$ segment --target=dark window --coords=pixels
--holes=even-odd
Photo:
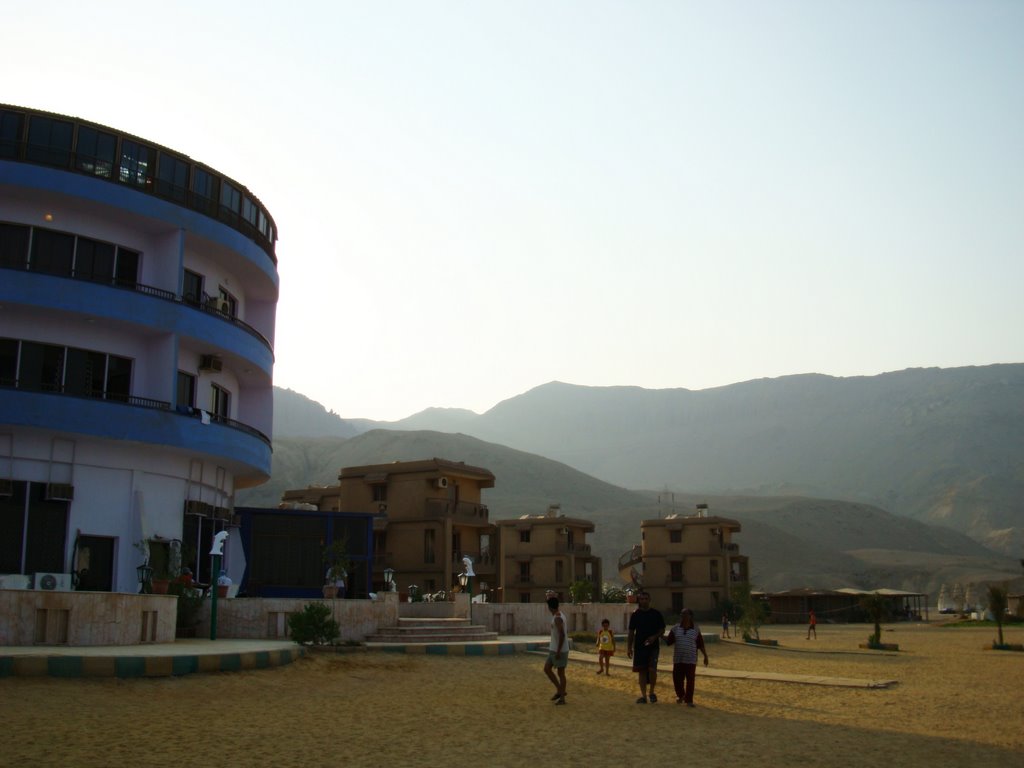
[[[45,496],[45,483],[31,483],[30,488],[25,546],[24,573],[53,572],[65,572],[65,546],[66,542],[68,501],[46,501]]]
[[[23,119],[22,114],[6,111],[0,111],[0,157],[16,158],[18,154],[18,144],[21,138]]]
[[[105,383],[107,356],[101,353],[72,348],[67,351],[67,370],[65,378],[65,393],[88,397],[103,397]]]
[[[384,484],[376,484],[372,486],[372,500],[375,502],[387,502],[387,486]]]
[[[519,539],[521,543],[529,543],[531,540],[531,532],[528,528],[527,530],[521,530],[519,533]]]
[[[85,126],[80,126],[78,133],[78,139],[76,147],[77,161],[77,168],[81,171],[105,178],[111,178],[113,171],[116,149],[116,136]]]
[[[237,309],[238,303],[236,298],[228,293],[223,287],[219,287],[219,297],[218,308],[220,312],[233,318],[237,316]]]
[[[680,592],[673,592],[671,595],[671,602],[672,610],[675,614],[681,612],[684,606],[684,593]]]
[[[196,376],[183,371],[178,371],[177,376],[176,407],[187,409],[195,408],[196,380]]]
[[[73,123],[40,116],[32,116],[30,119],[26,157],[29,161],[61,167],[68,167],[71,155],[73,131]]]
[[[247,197],[242,197],[242,217],[254,227],[257,225],[257,216],[258,210],[255,204]]]
[[[31,270],[38,272],[71,277],[72,272],[72,263],[75,240],[73,235],[43,229],[35,228],[32,237],[31,260]]]
[[[92,240],[87,238],[79,237],[77,243],[75,258],[75,276],[82,279],[108,283],[113,280],[115,249],[113,245]]]
[[[123,402],[127,402],[130,396],[131,388],[132,360],[128,358],[112,355],[108,357],[108,366],[106,382],[106,398]]]
[[[669,537],[670,543],[682,543],[682,530],[669,530]]]
[[[201,304],[203,292],[203,277],[185,268],[183,278],[183,297],[185,301],[195,304]]]
[[[223,388],[215,384],[211,384],[211,411],[216,415],[222,418],[230,418],[230,393]]]
[[[436,532],[432,529],[428,529],[424,531],[424,563],[431,564],[435,562],[435,544]]]
[[[18,340],[6,338],[0,338],[0,386],[11,386],[15,385],[17,380]],[[0,571],[2,571],[2,566],[0,566]]]
[[[118,247],[115,271],[115,280],[118,285],[122,286],[135,287],[138,282],[139,258],[139,253],[134,251]]]
[[[530,603],[530,592],[521,592],[519,595],[519,603]]]
[[[119,171],[119,180],[123,183],[143,187],[149,186],[152,182],[155,151],[147,146],[131,140],[123,139],[121,147],[121,159]]]
[[[719,564],[718,560],[711,560],[709,572],[710,582],[715,583],[719,582]]]
[[[198,167],[193,170],[193,179],[192,183],[193,197],[192,207],[208,215],[214,215],[216,211],[216,191],[219,178],[208,172]]]
[[[683,563],[679,561],[670,562],[670,579],[674,582],[683,582]]]
[[[24,269],[27,263],[30,227],[12,224],[0,224],[0,267]]]
[[[519,580],[526,583],[530,582],[530,564],[527,560],[527,562],[519,562]]]
[[[561,584],[564,580],[564,562],[561,560],[557,560],[555,563],[555,583]]]
[[[62,391],[64,358],[65,352],[64,347],[25,341],[21,345],[21,357],[19,371],[19,388],[40,391]]]
[[[220,192],[220,204],[221,218],[229,222],[236,223],[241,203],[241,194],[239,190],[226,181],[222,181]]]
[[[12,484],[12,495],[8,497],[0,497],[0,572],[17,574],[22,572],[21,561],[24,533],[26,498],[27,483],[15,480]]]
[[[188,189],[188,178],[189,164],[172,155],[164,153],[159,158],[157,178],[157,193],[163,196],[182,203],[185,202]]]

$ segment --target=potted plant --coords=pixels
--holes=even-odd
[[[326,566],[325,583],[323,587],[323,594],[326,599],[337,599],[340,590],[344,590],[350,564],[348,553],[347,538],[341,537],[334,540],[324,549],[323,558]]]

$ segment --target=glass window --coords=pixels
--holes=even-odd
[[[561,584],[564,580],[564,562],[561,560],[557,560],[555,563],[555,583]]]
[[[75,240],[73,235],[37,228],[33,231],[31,255],[31,270],[39,272],[70,277],[72,274],[72,263]]]
[[[33,162],[61,167],[66,167],[70,164],[73,132],[73,123],[40,116],[32,116],[29,123],[28,144],[25,158]]]
[[[242,216],[246,221],[255,227],[257,222],[257,214],[258,210],[255,204],[248,197],[242,196]]]
[[[682,543],[682,530],[669,530],[669,537],[670,543]]]
[[[67,371],[65,377],[65,393],[86,397],[103,397],[107,355],[80,349],[70,348],[67,352]]]
[[[8,111],[0,111],[0,157],[16,158],[18,154],[18,144],[21,138],[23,119],[21,114]]]
[[[519,533],[519,539],[521,543],[529,543],[531,539],[531,532],[528,528],[527,530],[521,530]]]
[[[113,245],[92,240],[88,238],[78,237],[75,255],[75,276],[82,279],[110,283],[113,278],[115,249]]]
[[[17,376],[18,340],[6,338],[0,338],[0,386],[13,386],[16,384]]]
[[[23,572],[21,558],[24,533],[25,514],[27,483],[22,481],[13,481],[12,486],[12,495],[8,497],[0,497],[0,573],[12,573],[17,574]]]
[[[0,267],[24,269],[27,263],[30,227],[12,224],[0,224]]]
[[[203,293],[203,277],[195,272],[185,269],[183,279],[183,299],[188,302],[195,304],[201,304]]]
[[[162,153],[159,158],[157,178],[157,193],[162,196],[183,203],[185,202],[188,188],[188,178],[189,164],[173,155]]]
[[[222,215],[227,214],[228,219],[233,221],[236,217],[240,209],[241,201],[241,194],[239,190],[226,181],[222,181],[220,192],[220,207]]]
[[[122,402],[127,402],[130,396],[131,388],[132,359],[111,355],[109,355],[107,361],[108,366],[105,392],[107,399],[116,400]]]
[[[123,139],[121,146],[121,159],[119,171],[119,180],[123,183],[141,187],[148,187],[152,182],[155,151],[147,146],[128,139]]]
[[[139,261],[140,253],[131,250],[118,247],[117,252],[115,274],[116,283],[121,286],[135,287],[138,282]]]
[[[709,578],[712,583],[717,583],[719,580],[719,564],[718,560],[710,560]]]
[[[219,178],[201,168],[196,167],[193,172],[192,189],[193,193],[192,208],[210,215],[215,214],[216,198],[216,191]]]
[[[111,178],[113,170],[116,150],[116,136],[103,132],[87,126],[80,126],[78,134],[78,139],[76,147],[77,167],[80,171],[105,178]]]
[[[41,391],[62,391],[63,383],[64,347],[31,342],[22,342],[19,372],[19,388]]]
[[[196,381],[196,377],[189,373],[182,371],[178,371],[177,375],[176,406],[180,409],[187,410],[195,407]]]
[[[230,393],[223,388],[215,384],[211,384],[211,411],[220,418],[230,418]]]
[[[424,532],[424,563],[431,564],[435,562],[435,549],[436,531],[433,529],[426,529]]]

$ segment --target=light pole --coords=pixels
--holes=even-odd
[[[395,591],[394,575],[395,571],[391,567],[384,569],[385,589],[388,592]]]
[[[216,640],[217,630],[217,602],[219,589],[213,577],[213,573],[219,573],[224,544],[229,535],[228,531],[221,531],[215,535],[211,549],[209,554],[213,557],[211,576],[211,610],[210,637],[211,640]]]
[[[469,557],[465,555],[462,559],[464,570],[459,576],[459,580],[462,587],[469,592],[469,617],[471,625],[472,623],[472,578],[475,574],[473,567],[473,560]]]

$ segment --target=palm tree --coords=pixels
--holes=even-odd
[[[988,586],[988,596],[989,608],[992,613],[998,629],[998,645],[1003,645],[1003,631],[1002,627],[1008,603],[1008,590],[1005,586],[993,585]]]
[[[890,607],[889,600],[886,596],[876,593],[871,593],[861,598],[860,602],[860,606],[874,623],[874,630],[873,635],[869,637],[869,644],[874,645],[880,645],[881,639],[881,621],[888,616]]]

